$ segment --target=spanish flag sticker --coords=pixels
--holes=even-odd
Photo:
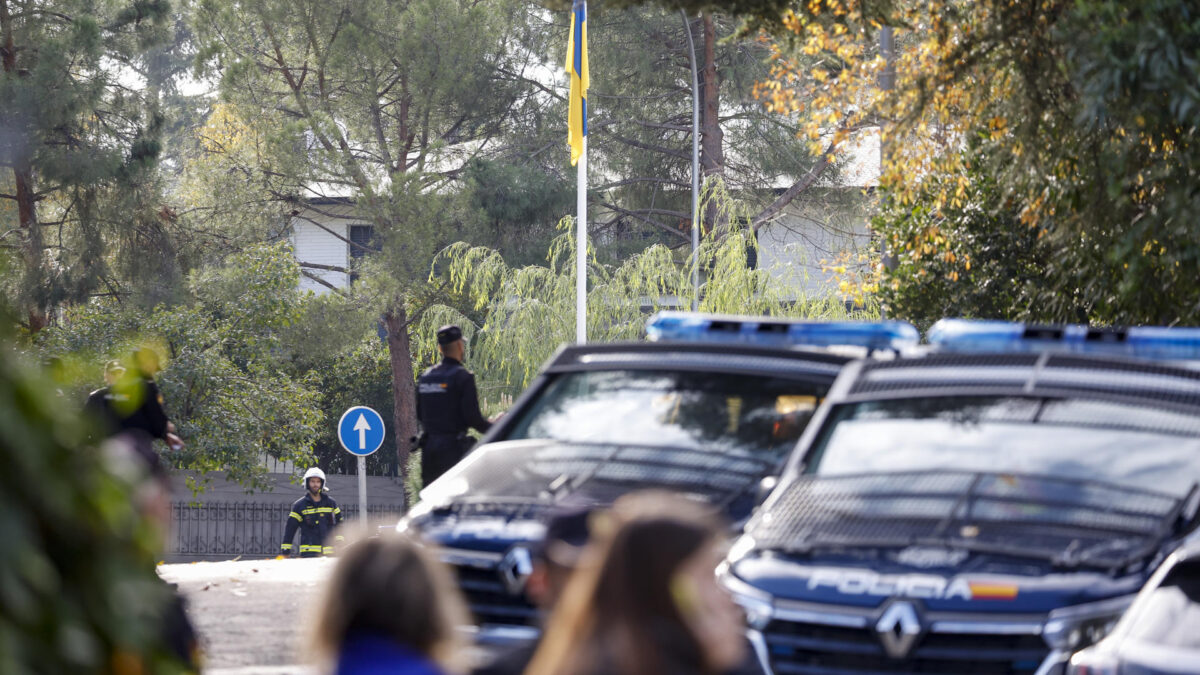
[[[969,583],[972,599],[977,600],[1014,600],[1018,594],[1018,586],[1009,584],[1001,584]]]

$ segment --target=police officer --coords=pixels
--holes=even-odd
[[[421,460],[422,480],[426,486],[461,460],[474,443],[467,433],[468,426],[484,433],[490,428],[491,422],[484,418],[480,410],[474,375],[463,366],[465,347],[461,329],[455,325],[447,325],[437,330],[437,342],[443,357],[441,363],[426,370],[418,380],[418,418],[424,430],[419,444],[422,448]]]
[[[305,495],[293,503],[287,519],[281,550],[281,555],[290,555],[293,550],[293,539],[297,529],[301,530],[299,553],[301,557],[311,557],[334,554],[334,547],[326,543],[330,533],[343,519],[340,508],[334,500],[326,494],[325,475],[321,469],[313,466],[304,473]],[[339,533],[333,540],[340,543],[344,538]]]

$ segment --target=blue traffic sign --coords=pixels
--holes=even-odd
[[[380,448],[383,442],[385,434],[385,429],[383,420],[379,413],[369,407],[361,406],[356,406],[347,410],[342,416],[338,424],[338,435],[339,441],[344,448],[351,453],[360,456],[366,456],[372,454]]]

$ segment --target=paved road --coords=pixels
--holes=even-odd
[[[321,601],[324,582],[336,562],[334,558],[281,559],[165,564],[158,567],[160,576],[178,587],[188,601],[188,613],[199,634],[205,657],[205,675],[317,675],[304,649],[317,605]],[[467,659],[477,662],[488,657],[485,653],[471,647]]]
[[[320,602],[322,582],[333,567],[334,559],[310,559],[258,560],[159,565],[159,574],[168,581],[177,584],[188,601],[188,612],[199,634],[205,654],[205,672],[215,675],[311,675],[313,671],[302,649],[311,626],[311,610]]]

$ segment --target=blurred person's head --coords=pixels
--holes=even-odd
[[[313,643],[317,658],[328,664],[335,663],[348,640],[357,637],[384,638],[420,654],[443,667],[452,667],[463,657],[455,627],[468,623],[465,604],[447,569],[425,549],[406,537],[390,535],[362,540],[353,544],[341,555],[327,584],[319,612]]]
[[[126,372],[125,368],[120,361],[114,360],[110,360],[105,364],[104,371],[104,379],[106,384],[110,386],[114,385],[123,377]]]
[[[620,498],[608,514],[601,514],[592,526],[592,540],[565,590],[528,672],[534,675],[556,675],[611,671],[634,674],[669,673],[714,673],[739,665],[744,655],[741,614],[716,583],[714,571],[719,562],[724,530],[718,518],[707,508],[691,500],[665,493],[640,493]]]
[[[551,611],[561,596],[571,575],[576,568],[589,538],[589,520],[592,514],[592,509],[581,508],[561,511],[550,517],[543,541],[533,552],[533,567],[525,588],[530,600],[543,611]]]
[[[142,347],[135,350],[132,354],[132,365],[145,377],[153,378],[161,369],[161,362],[158,353],[154,350],[146,347]]]

